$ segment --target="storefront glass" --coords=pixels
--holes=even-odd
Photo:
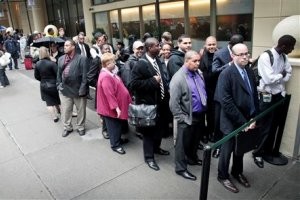
[[[128,36],[133,35],[137,37],[138,38],[140,38],[140,23],[139,12],[139,8],[137,7],[133,7],[135,8],[131,8],[123,9],[121,10],[122,22],[123,30],[122,30],[124,41],[124,42],[128,43],[126,41],[128,38]]]

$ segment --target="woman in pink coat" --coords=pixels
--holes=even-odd
[[[97,86],[97,113],[103,116],[105,122],[110,136],[110,141],[112,150],[120,154],[124,154],[126,153],[121,145],[121,140],[122,124],[123,120],[128,120],[128,109],[129,105],[132,101],[129,93],[127,89],[120,78],[112,72],[115,68],[115,55],[111,53],[106,53],[101,56],[102,68],[99,75]]]

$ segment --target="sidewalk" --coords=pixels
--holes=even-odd
[[[162,148],[170,150],[171,156],[157,156],[156,160],[161,169],[159,172],[150,169],[143,161],[142,142],[132,134],[128,134],[130,142],[124,146],[126,154],[122,156],[113,152],[110,148],[108,140],[104,139],[100,133],[99,117],[92,109],[87,109],[86,136],[80,137],[76,131],[65,138],[61,137],[63,129],[61,122],[54,123],[46,109],[45,103],[40,100],[39,82],[32,78],[33,70],[27,71],[23,67],[19,70],[5,71],[12,85],[0,90],[0,199],[199,199],[200,181],[202,168],[198,166],[189,166],[189,170],[198,177],[197,181],[188,181],[174,173],[174,151],[172,138],[164,139],[162,143]],[[248,177],[251,187],[245,188],[235,182],[240,191],[237,195],[228,191],[217,181],[217,159],[212,158],[208,199],[218,200],[233,199],[270,199],[274,200],[287,199],[300,199],[300,161],[291,161],[285,166],[276,166],[265,163],[265,168],[261,169],[254,164],[250,153],[244,156],[244,174]],[[201,158],[203,151],[198,151]]]

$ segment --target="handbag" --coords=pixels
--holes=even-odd
[[[235,136],[235,152],[234,150],[235,155],[240,156],[252,150],[254,150],[258,142],[258,130],[257,128],[255,129],[250,129],[246,132],[242,132]]]
[[[134,104],[129,104],[128,115],[129,116],[128,119],[129,124],[138,127],[152,127],[156,125],[157,111],[157,105],[153,105],[141,104],[138,105]]]

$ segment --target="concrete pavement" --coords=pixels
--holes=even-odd
[[[157,156],[156,160],[161,169],[157,172],[150,169],[143,161],[142,142],[132,134],[128,134],[130,142],[124,146],[127,153],[122,156],[110,150],[109,141],[104,139],[100,133],[101,128],[98,115],[91,109],[87,108],[87,134],[81,138],[76,131],[65,138],[60,137],[63,129],[61,122],[54,123],[46,109],[45,103],[40,100],[39,82],[32,78],[33,70],[27,71],[23,68],[6,72],[12,85],[0,90],[0,199],[199,199],[199,194],[201,171],[201,166],[189,166],[190,171],[198,177],[197,181],[190,181],[176,175],[174,171],[174,152],[172,138],[163,139],[162,148],[170,150],[171,156]],[[265,168],[260,169],[254,164],[250,153],[245,155],[244,164],[244,173],[249,180],[251,188],[244,188],[234,181],[241,192],[236,194],[229,192],[219,184],[216,178],[217,170],[217,159],[212,158],[209,189],[208,199],[300,199],[300,161],[289,161],[289,165],[281,166],[276,166],[265,163]],[[201,158],[203,151],[198,151]]]

